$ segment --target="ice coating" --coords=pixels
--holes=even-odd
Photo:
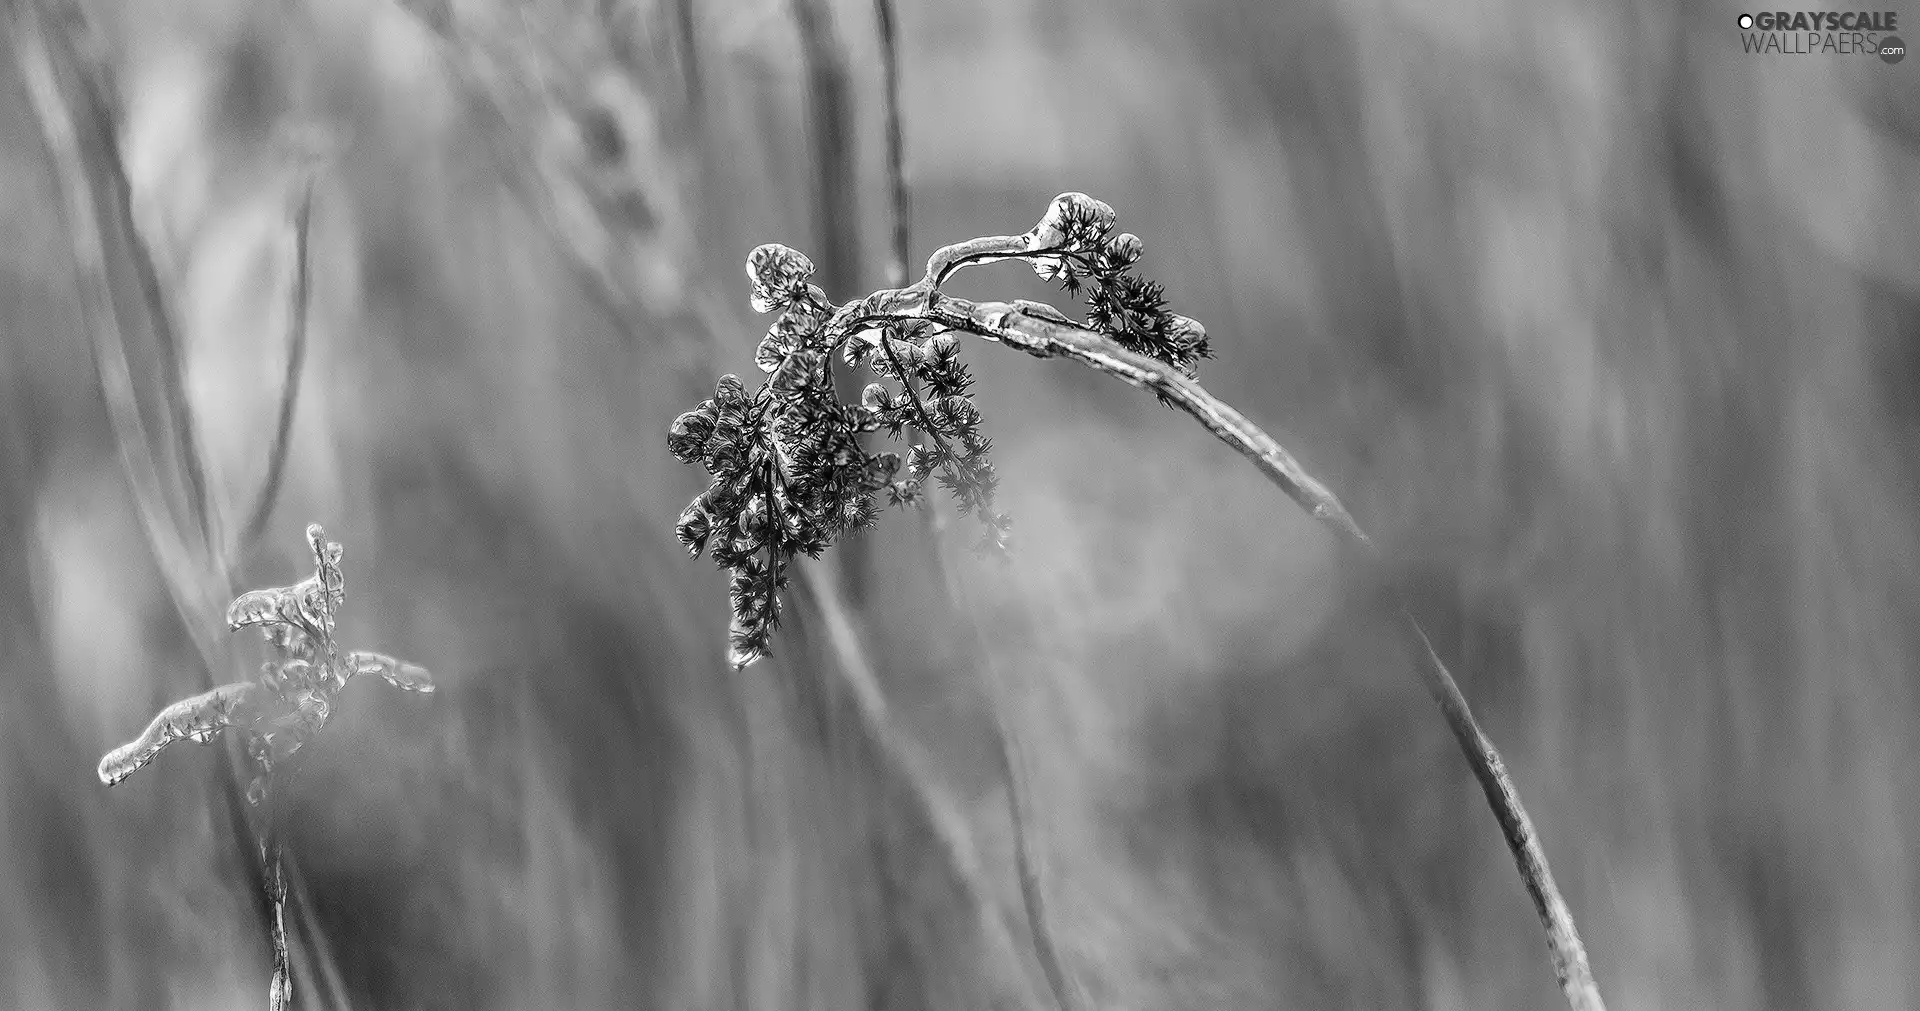
[[[209,744],[221,730],[237,727],[247,734],[256,774],[247,798],[256,805],[264,800],[274,764],[292,755],[323,728],[334,709],[333,698],[355,675],[374,674],[398,689],[425,694],[434,691],[428,670],[386,654],[362,651],[340,656],[334,641],[335,615],[346,599],[341,545],[327,540],[323,529],[317,523],[305,529],[315,572],[297,584],[242,592],[228,607],[225,617],[230,629],[261,628],[275,657],[262,664],[255,680],[225,685],[169,705],[156,715],[139,737],[110,751],[98,765],[101,782],[114,786],[153,760],[167,745],[184,739]]]

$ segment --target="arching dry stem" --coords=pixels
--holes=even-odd
[[[987,236],[942,247],[930,257],[921,280],[836,307],[810,279],[815,267],[803,254],[773,243],[756,248],[746,262],[756,310],[780,313],[755,356],[768,381],[751,395],[736,376],[723,377],[714,398],[675,420],[668,447],[684,462],[702,464],[715,480],[683,513],[678,535],[695,555],[707,552],[733,574],[734,638],[742,666],[765,654],[779,615],[779,574],[795,554],[811,555],[871,521],[881,493],[896,505],[918,502],[925,479],[937,473],[966,511],[979,515],[987,529],[983,548],[1002,550],[1009,519],[992,508],[995,475],[953,336],[967,333],[1044,358],[1067,358],[1155,394],[1238,451],[1373,570],[1381,566],[1380,552],[1347,509],[1274,438],[1195,381],[1196,362],[1211,356],[1204,327],[1166,310],[1161,287],[1132,273],[1142,245],[1136,236],[1114,232],[1113,208],[1080,193],[1057,196],[1036,226],[1021,235]],[[1497,750],[1479,726],[1461,690],[1396,590],[1396,604],[1423,683],[1435,700],[1480,783],[1543,924],[1558,979],[1572,1011],[1604,1011],[1584,947],[1549,869],[1545,852]],[[1068,291],[1087,294],[1087,323],[1043,303],[974,301],[947,295],[941,285],[967,265],[1019,259]],[[907,480],[896,480],[899,458],[865,453],[854,437],[885,429],[897,436],[907,424],[927,429],[937,446],[915,446]],[[866,388],[857,409],[838,404],[826,364],[836,355],[903,384],[898,396],[876,383]],[[934,405],[914,391],[914,376],[941,389]],[[769,499],[782,501],[781,522],[766,522]]]
[[[1331,490],[1311,475],[1278,441],[1194,380],[1164,362],[1123,348],[1110,338],[1076,324],[1049,306],[1030,302],[975,302],[946,295],[939,286],[963,266],[1008,259],[1036,260],[1050,254],[1044,224],[1026,235],[988,237],[945,246],[930,258],[923,280],[907,288],[880,292],[842,308],[828,326],[841,333],[879,342],[882,325],[920,320],[979,337],[1041,357],[1070,359],[1137,387],[1153,391],[1247,458],[1295,503],[1327,526],[1370,567],[1382,561],[1373,542]],[[1551,874],[1545,852],[1497,748],[1480,727],[1462,691],[1397,590],[1395,602],[1423,684],[1438,705],[1485,794],[1544,927],[1557,976],[1572,1011],[1605,1011],[1587,956],[1570,911]]]

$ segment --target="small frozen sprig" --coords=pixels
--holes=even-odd
[[[723,376],[713,397],[674,421],[668,447],[683,463],[701,463],[713,481],[682,513],[676,533],[694,556],[707,552],[731,577],[730,662],[742,667],[768,654],[789,562],[797,553],[815,557],[845,532],[870,525],[882,507],[920,505],[928,479],[934,479],[982,529],[976,548],[992,554],[1006,550],[1011,520],[993,504],[998,482],[981,414],[971,395],[973,380],[950,324],[931,318],[866,318],[834,304],[810,281],[815,269],[809,258],[783,245],[767,244],[754,249],[745,264],[755,311],[778,314],[756,350],[755,363],[768,378],[751,394],[737,376]],[[976,243],[999,243],[994,253],[981,246],[976,260],[1025,256],[1041,275],[1087,297],[1089,327],[1188,376],[1209,351],[1200,325],[1166,311],[1161,287],[1132,273],[1142,249],[1137,236],[1113,233],[1114,213],[1107,204],[1073,192],[1055,199],[1044,218],[1023,236]],[[835,356],[875,377],[853,405],[841,400],[829,365]],[[909,445],[904,463],[894,453],[868,453],[858,437],[875,431],[899,440],[910,426],[928,439]],[[1052,308],[1023,302],[1024,309],[1064,323],[1072,322]],[[939,272],[931,264],[925,287],[932,294]]]
[[[263,664],[256,679],[228,684],[166,706],[137,738],[107,753],[98,768],[100,780],[111,787],[151,762],[168,745],[184,739],[207,745],[222,729],[237,728],[245,734],[255,773],[246,793],[250,804],[262,804],[272,773],[322,729],[331,713],[335,696],[354,676],[375,675],[404,690],[431,693],[434,687],[427,670],[384,654],[354,651],[342,654],[334,639],[335,615],[346,600],[341,545],[326,540],[321,526],[310,524],[305,533],[315,561],[315,573],[295,585],[249,591],[234,599],[225,616],[230,630],[260,627],[275,656]]]

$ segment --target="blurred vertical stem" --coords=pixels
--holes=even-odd
[[[944,557],[944,545],[932,502],[919,512],[927,536],[921,542],[938,577],[952,618],[968,628],[991,715],[992,744],[1005,781],[1015,871],[1033,951],[1059,1011],[1076,1011],[1079,1001],[1054,940],[1046,912],[1046,900],[1029,828],[1030,805],[1026,785],[1026,771],[1016,737],[1004,713],[1002,682],[995,671],[984,633]],[[881,94],[886,176],[890,206],[891,242],[885,282],[893,288],[905,287],[911,251],[911,192],[907,181],[904,117],[902,113],[898,21],[893,0],[873,0],[882,83]],[[914,405],[916,416],[925,418],[925,408],[890,340],[881,342]],[[921,429],[940,442],[938,431],[924,424]],[[952,461],[954,454],[942,444],[943,457]],[[843,547],[866,543],[862,538],[843,543]]]
[[[90,76],[74,34],[86,30],[82,14],[62,4],[9,0],[6,11],[24,82],[49,160],[76,268],[81,310],[121,464],[165,585],[200,660],[196,691],[210,690],[232,658],[214,630],[226,598],[232,596],[231,563],[251,538],[242,538],[232,554],[217,546],[193,417],[186,396],[181,350],[157,269],[133,215],[130,182],[121,156],[114,108],[106,88]],[[261,923],[272,947],[276,981],[270,999],[281,1008],[289,963],[283,914],[287,893],[306,894],[298,870],[281,859],[282,845],[271,824],[254,825],[241,786],[240,758],[229,744],[219,764],[219,795]],[[108,258],[118,249],[131,259],[148,325],[159,344],[170,429],[185,474],[188,517],[200,534],[197,542],[185,539],[142,418],[127,352],[128,329],[119,312]],[[309,924],[309,942],[324,974],[331,977],[331,957],[322,935]],[[306,312],[304,213],[298,234],[301,278],[296,287],[299,316]],[[285,463],[277,459],[268,464],[275,485]],[[263,487],[257,508],[271,503],[272,490]],[[285,439],[276,439],[274,455],[285,456]],[[297,383],[298,365],[289,369],[289,381]],[[304,346],[304,319],[295,326]]]
[[[213,613],[223,603],[203,594],[203,580],[183,578],[201,573],[196,554],[180,535],[173,496],[167,492],[139,406],[134,380],[125,350],[126,336],[107,260],[131,223],[130,212],[107,179],[113,172],[102,163],[116,161],[114,128],[106,105],[85,72],[79,53],[57,12],[42,12],[29,0],[11,0],[7,7],[19,66],[49,161],[74,262],[82,323],[87,332],[117,450],[140,518],[164,575],[167,589],[184,615]],[[202,652],[216,652],[218,640],[190,621],[189,634]]]
[[[239,536],[223,554],[218,574],[230,593],[237,590],[231,579],[245,551],[261,537],[273,512],[283,482],[306,355],[308,320],[311,287],[310,231],[315,182],[311,174],[304,180],[293,220],[293,275],[291,282],[287,360],[282,381],[274,435],[269,450],[267,468]],[[263,862],[269,871],[268,894],[272,909],[270,927],[274,956],[274,980],[270,1000],[275,1011],[292,1002],[292,963],[285,922],[285,912],[290,891],[300,914],[300,923],[313,940],[321,938],[302,880],[286,851],[277,813],[281,790],[271,797],[261,845]],[[337,1001],[343,993],[331,959],[324,952],[313,960]]]
[[[882,758],[883,772],[898,778],[915,800],[914,813],[933,839],[991,954],[1017,966],[1026,966],[985,882],[985,869],[970,832],[963,807],[941,787],[931,758],[912,737],[902,732],[890,713],[877,671],[868,659],[854,619],[820,566],[795,566],[806,597],[819,611],[827,645],[849,702],[856,712],[865,745]],[[1034,992],[1020,995],[1039,1003],[1038,987],[1026,976],[1017,978]]]
[[[185,350],[174,327],[173,317],[154,257],[133,216],[132,188],[114,137],[111,149],[113,156],[103,159],[108,181],[113,186],[115,205],[126,215],[123,230],[131,249],[130,263],[137,275],[158,348],[169,426],[180,453],[187,494],[187,511],[198,527],[199,542],[210,552],[216,544],[214,516],[209,501],[206,473],[200,454],[197,423],[187,387]],[[110,105],[104,108],[110,125],[119,118]],[[96,94],[102,102],[111,102],[111,93],[97,89]]]
[[[697,122],[704,107],[704,80],[698,49],[697,21],[694,0],[673,0],[673,32],[675,49],[681,73],[684,107]]]
[[[213,666],[225,659],[218,643],[207,631],[208,598],[203,564],[181,540],[141,417],[125,349],[126,334],[116,306],[107,258],[113,242],[98,201],[109,200],[108,213],[126,229],[131,215],[107,179],[115,173],[103,163],[117,161],[113,125],[95,87],[85,76],[77,49],[53,14],[45,14],[25,0],[9,4],[20,65],[51,163],[77,270],[82,322],[87,331],[119,455],[166,586],[204,663],[195,690],[210,690],[215,681]],[[223,748],[219,785],[232,839],[241,856],[263,925],[271,934],[272,906],[259,839],[249,824],[233,753]],[[82,105],[85,116],[65,97],[70,91]]]
[[[955,333],[967,333],[1040,358],[1065,358],[1157,395],[1249,460],[1305,512],[1332,529],[1349,551],[1378,573],[1384,562],[1381,552],[1333,492],[1304,469],[1281,444],[1231,406],[1164,361],[1122,347],[1111,338],[1070,321],[1056,310],[1033,303],[976,302],[942,293],[939,283],[966,265],[1010,258],[1036,259],[1027,236],[991,236],[945,246],[930,258],[925,277],[910,288],[880,292],[846,304],[828,325],[848,336],[873,330],[884,347],[885,326],[931,321]],[[1422,682],[1440,707],[1493,812],[1543,926],[1558,980],[1571,1011],[1605,1011],[1584,945],[1549,868],[1544,849],[1497,748],[1479,726],[1461,689],[1431,644],[1402,593],[1388,583]]]
[[[827,0],[791,0],[806,80],[807,119],[811,149],[812,202],[815,226],[822,254],[817,262],[823,286],[853,285],[858,268],[859,221],[855,192],[858,177],[851,120],[851,86],[848,59],[834,27],[831,7]]]
[[[799,569],[806,594],[825,615],[827,660],[820,676],[838,678],[857,709],[856,727],[899,786],[916,819],[926,826],[961,898],[980,927],[988,953],[1025,971],[1027,966],[982,867],[961,806],[935,774],[931,761],[892,720],[846,601],[846,587],[811,565]],[[628,326],[641,311],[638,297],[607,298],[599,279],[616,276],[607,263],[589,262],[586,250],[561,236],[552,209],[553,196],[529,167],[529,153],[506,143],[490,148],[503,178],[516,195],[526,201],[569,268],[587,280],[588,290],[618,322]],[[489,115],[506,123],[516,136],[533,133],[515,121],[497,80],[477,67],[473,44],[452,21],[432,15],[419,0],[395,0],[395,7],[415,18],[436,41],[450,75]],[[794,0],[803,49],[820,57],[829,96],[837,94],[838,136],[847,136],[848,91],[845,60],[832,40],[830,16],[822,0]],[[706,346],[738,349],[737,323],[703,292],[694,299],[702,309],[691,323],[704,333]],[[815,135],[818,152],[837,175],[835,185],[848,188],[841,199],[851,209],[851,143],[825,144],[818,139],[834,133],[823,130]],[[856,248],[858,232],[851,214],[823,215],[822,227],[837,220],[846,231],[845,245]],[[1039,984],[1020,971],[1023,1004],[1040,1005]],[[680,3],[686,45],[691,53],[695,39],[690,4]]]

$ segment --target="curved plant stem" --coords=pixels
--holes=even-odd
[[[1370,567],[1378,568],[1382,561],[1376,546],[1329,488],[1313,477],[1275,439],[1196,382],[1161,361],[1126,350],[1107,337],[1069,322],[1054,309],[1034,303],[973,302],[941,293],[939,283],[966,264],[1045,254],[1027,237],[984,237],[945,247],[931,256],[924,279],[908,288],[880,292],[840,308],[830,325],[843,335],[873,334],[881,324],[922,320],[1009,346],[1039,357],[1069,359],[1137,387],[1153,391],[1244,456],[1305,511],[1325,524]],[[1572,1011],[1605,1011],[1569,908],[1555,885],[1543,847],[1498,751],[1478,724],[1463,693],[1414,617],[1403,596],[1395,590],[1396,605],[1422,681],[1439,706],[1490,805],[1542,923],[1560,986]],[[884,337],[866,338],[884,344]]]

